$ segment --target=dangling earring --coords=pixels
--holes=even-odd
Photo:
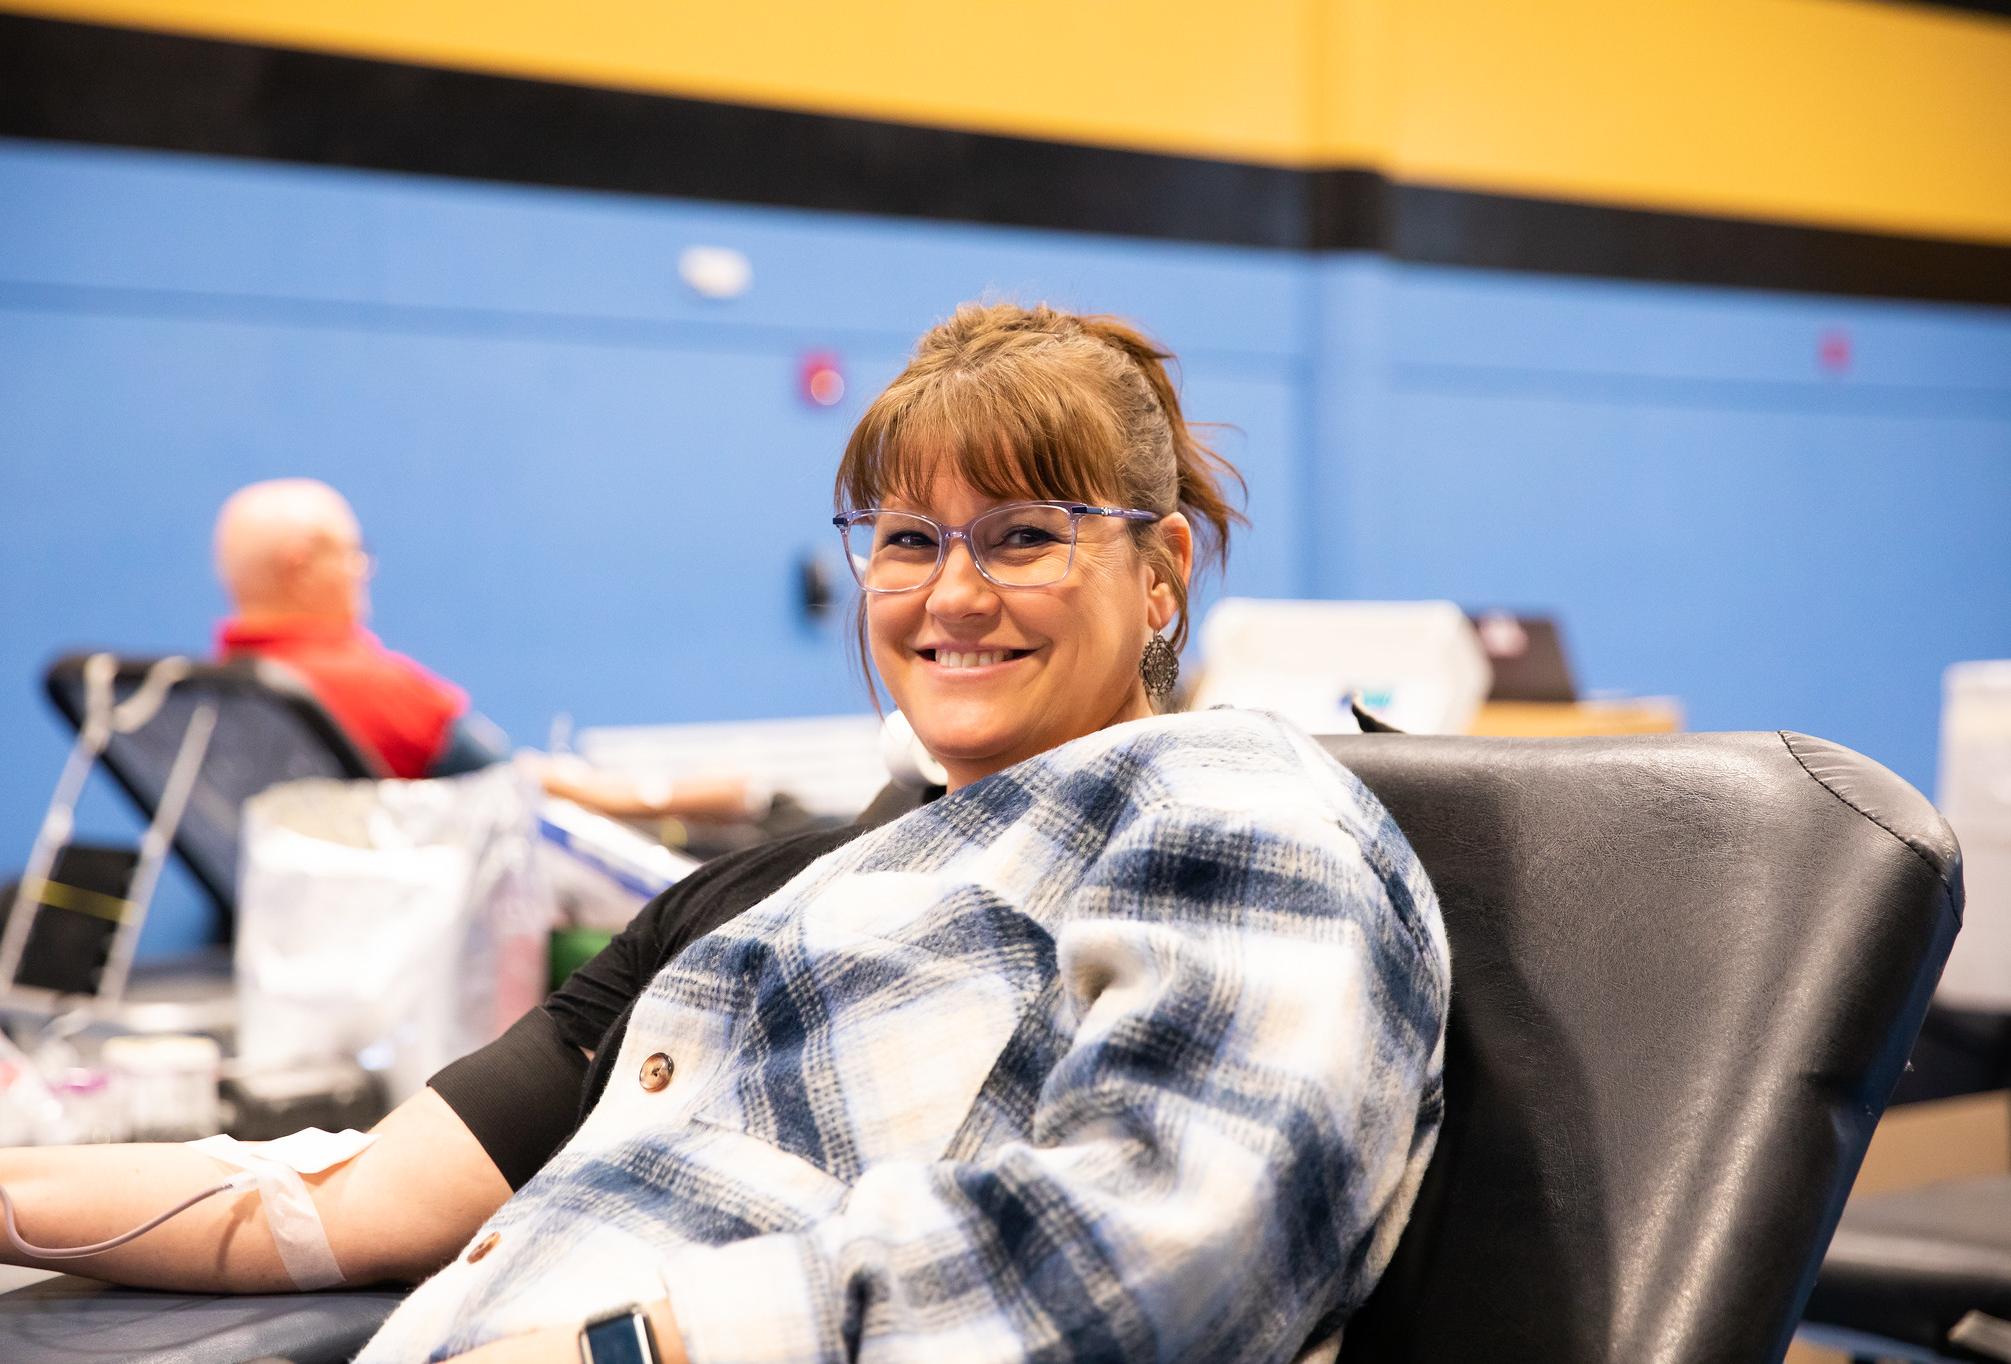
[[[1148,697],[1159,703],[1172,693],[1178,678],[1180,667],[1178,655],[1162,635],[1155,633],[1146,645],[1141,657],[1139,668]]]

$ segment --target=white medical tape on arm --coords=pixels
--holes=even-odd
[[[333,1135],[313,1128],[254,1148],[223,1134],[188,1143],[192,1148],[247,1172],[256,1182],[280,1259],[295,1288],[305,1291],[335,1286],[344,1280],[303,1174],[317,1174],[349,1159],[376,1139],[373,1135],[350,1131]]]

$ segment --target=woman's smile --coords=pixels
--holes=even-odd
[[[1025,648],[962,646],[953,646],[919,647],[916,652],[939,673],[974,679],[998,674],[1014,663],[1030,657],[1037,650]]]

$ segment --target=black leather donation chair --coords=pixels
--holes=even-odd
[[[308,778],[367,779],[385,775],[362,753],[292,672],[268,661],[248,658],[220,664],[192,664],[149,721],[132,732],[113,735],[99,761],[146,818],[152,818],[191,715],[202,705],[215,706],[217,722],[173,842],[174,851],[212,900],[225,938],[235,921],[237,866],[242,809],[248,798],[279,782]],[[73,728],[82,727],[86,706],[85,666],[92,655],[80,652],[59,658],[45,670],[44,693]],[[114,699],[123,700],[136,690],[160,659],[153,657],[119,657],[114,674]]]
[[[1955,840],[1926,801],[1898,778],[1848,750],[1803,735],[1765,733],[1518,741],[1364,734],[1327,742],[1388,804],[1417,847],[1442,899],[1454,960],[1444,1128],[1415,1212],[1382,1283],[1346,1330],[1342,1359],[1367,1364],[1541,1361],[1545,1364],[1663,1364],[1777,1360],[1785,1350],[1859,1161],[1912,1041],[1958,921],[1962,894]],[[304,1304],[349,1310],[311,1347],[294,1330],[201,1354],[190,1330],[216,1300],[89,1289],[61,1280],[0,1298],[0,1339],[27,1342],[10,1360],[218,1360],[261,1349],[301,1361],[343,1358],[390,1306],[388,1294],[318,1294],[256,1300],[297,1328]],[[145,1301],[160,1311],[91,1336],[92,1309],[126,1313]]]
[[[1615,1364],[1777,1360],[1784,1353],[1874,1126],[1903,1065],[1960,919],[1961,883],[1956,840],[1925,798],[1884,768],[1834,744],[1790,732],[1557,740],[1498,740],[1379,736],[1330,740],[1328,746],[1388,803],[1427,866],[1441,897],[1454,960],[1444,1127],[1415,1212],[1382,1283],[1346,1331],[1343,1361],[1611,1361]]]

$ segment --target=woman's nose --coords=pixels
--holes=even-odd
[[[960,539],[951,543],[939,574],[929,591],[929,609],[933,614],[963,616],[990,610],[996,603],[996,591],[977,569],[973,551],[968,541]]]

